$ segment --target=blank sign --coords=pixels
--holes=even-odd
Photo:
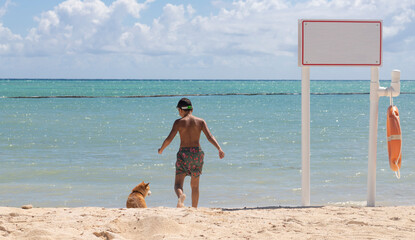
[[[380,66],[382,63],[382,20],[368,21],[346,20],[299,20],[299,66]]]

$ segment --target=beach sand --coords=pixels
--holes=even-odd
[[[82,208],[38,208],[26,209],[6,207],[0,207],[0,239],[34,239],[38,240],[47,239],[415,239],[415,207],[411,206],[391,207],[347,207],[325,206],[323,207],[278,207],[256,208],[227,209],[213,208],[184,208],[180,209],[160,207],[144,209],[123,209],[88,207]]]

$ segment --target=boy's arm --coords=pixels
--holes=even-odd
[[[161,148],[158,149],[158,153],[161,154],[162,154],[163,150],[170,144],[176,135],[178,131],[177,121],[177,119],[173,125],[172,129],[170,133],[164,141],[161,147]]]
[[[219,153],[219,157],[220,159],[224,158],[225,154],[222,150],[220,146],[215,138],[211,133],[205,121],[203,121],[203,125],[202,130],[205,135],[210,143],[218,149]]]

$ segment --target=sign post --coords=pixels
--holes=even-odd
[[[302,69],[302,91],[301,95],[302,103],[302,143],[301,141],[302,147],[302,206],[310,206],[310,68],[305,65]]]

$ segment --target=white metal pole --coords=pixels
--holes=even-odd
[[[376,169],[377,147],[377,139],[378,119],[378,115],[379,97],[378,93],[379,87],[379,71],[378,67],[371,67],[370,97],[370,111],[369,134],[369,143],[368,164],[367,203],[368,207],[375,207],[376,183]]]
[[[310,206],[310,68],[302,66],[302,91],[301,95],[302,103],[302,161],[302,206]]]

